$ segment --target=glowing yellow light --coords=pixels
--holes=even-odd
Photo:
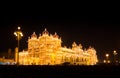
[[[20,35],[23,36],[23,34]]]
[[[20,35],[23,36],[22,32],[20,32]]]
[[[110,63],[110,60],[108,60],[108,63]]]
[[[20,27],[18,27],[18,30],[20,30]]]
[[[14,35],[17,36],[17,34],[18,33],[14,32]]]
[[[102,61],[105,63],[106,63],[106,60]]]
[[[109,57],[109,54],[106,54],[106,57]]]
[[[117,53],[114,49],[113,54],[116,55],[117,55]]]

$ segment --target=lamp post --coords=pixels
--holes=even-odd
[[[114,63],[116,63],[116,57],[117,53],[114,49],[113,53],[114,55]]]
[[[19,42],[22,37],[23,37],[23,33],[20,31],[20,27],[17,28],[18,30],[14,32],[14,34],[17,38],[17,40],[18,46],[17,44],[18,49],[17,52],[18,52],[16,56],[17,58],[16,57],[17,61],[16,59],[18,65],[19,63],[19,50],[20,46],[19,45],[20,43]]]

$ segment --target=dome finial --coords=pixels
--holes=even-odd
[[[49,33],[46,28],[45,29],[42,33],[43,34],[49,34]]]
[[[37,36],[35,32],[33,32],[33,35],[32,33],[31,38],[37,38]]]
[[[46,27],[44,31],[47,31]]]
[[[73,42],[72,46],[74,49],[77,45],[76,42]]]
[[[55,38],[59,38],[59,37],[55,31],[55,34],[52,36]]]

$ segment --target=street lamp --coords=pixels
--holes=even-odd
[[[114,55],[114,63],[116,63],[116,57],[117,53],[114,49],[113,53]]]
[[[17,45],[18,48],[17,53],[18,51],[19,52],[19,47],[20,49],[19,44],[19,42],[22,37],[23,37],[23,33],[20,31],[20,27],[17,28],[18,30],[14,32],[14,34],[17,38],[18,43],[18,47]],[[17,65],[19,62],[19,53],[18,53],[17,54],[16,58],[17,56],[16,60],[17,58]]]

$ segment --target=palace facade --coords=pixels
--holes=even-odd
[[[60,37],[59,37],[56,32],[54,35],[50,34],[49,33],[46,29],[37,37],[37,36],[34,32],[28,40],[28,51],[25,51],[19,52],[19,64],[22,65],[54,65],[61,64],[67,62],[71,63],[69,64],[85,65],[95,65],[98,61],[97,55],[96,54],[96,50],[94,48],[90,47],[87,49],[83,50],[82,45],[80,44],[78,45],[74,42],[73,41],[72,48],[62,47],[61,45],[62,41]]]

